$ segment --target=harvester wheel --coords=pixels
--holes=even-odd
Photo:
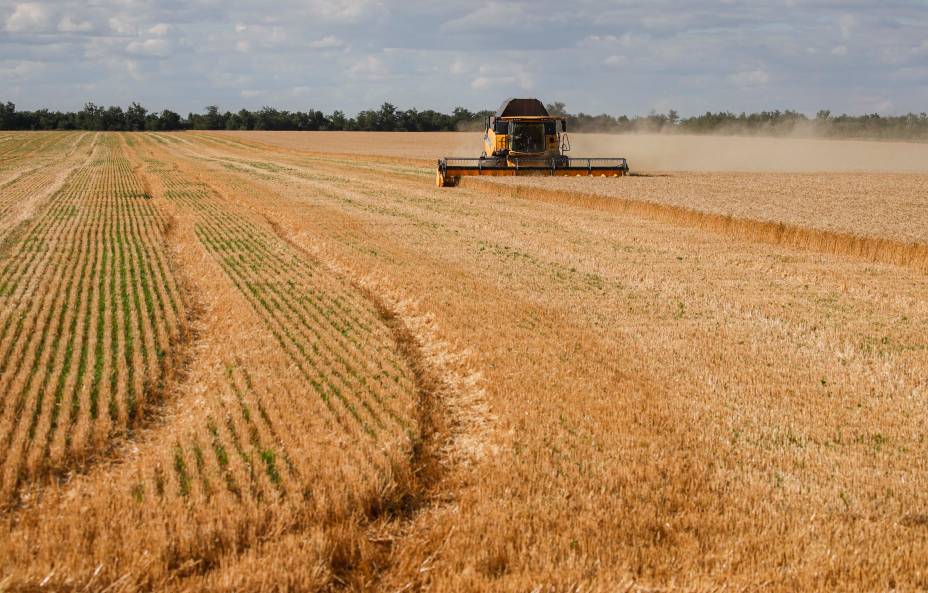
[[[439,187],[455,187],[459,181],[459,177],[447,176],[440,171],[438,171],[436,175],[436,185]]]

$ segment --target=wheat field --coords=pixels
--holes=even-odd
[[[5,133],[0,155],[0,591],[519,591],[916,590],[928,588],[928,505],[925,425],[928,421],[928,158],[922,145],[757,139],[707,139],[720,156],[716,163],[667,159],[703,140],[578,137],[575,146],[628,156],[638,176],[616,179],[470,179],[454,190],[434,188],[433,157],[474,152],[473,134],[78,133]],[[772,156],[753,172],[748,158],[767,142]],[[841,168],[866,157],[867,173]]]

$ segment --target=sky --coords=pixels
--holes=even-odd
[[[928,0],[784,0],[773,2],[746,0],[489,1],[287,0],[268,2],[236,0],[69,0],[26,2],[0,0],[0,101],[12,101],[20,108],[78,109],[87,101],[125,106],[136,100],[150,109],[170,108],[185,114],[216,103],[224,110],[270,106],[286,109],[342,110],[350,114],[388,101],[400,107],[449,111],[457,105],[474,110],[497,107],[506,96],[537,96],[546,102],[563,101],[570,112],[644,114],[675,109],[683,115],[722,110],[739,112],[772,109],[893,114],[928,111]]]

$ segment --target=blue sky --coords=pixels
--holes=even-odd
[[[387,100],[399,106],[449,110],[458,104],[472,109],[495,108],[507,96],[540,96],[545,102],[564,101],[571,111],[641,114],[674,108],[686,115],[712,110],[797,109],[811,114],[821,108],[850,113],[928,111],[928,1],[789,0],[776,2],[737,0],[558,2],[315,0],[260,2],[205,0],[106,0],[30,2],[0,1],[0,100],[11,100],[22,108],[78,109],[85,101],[125,105],[135,100],[153,109],[172,108],[185,113],[216,103],[224,109],[255,108],[268,105],[291,109],[342,109],[351,114]]]

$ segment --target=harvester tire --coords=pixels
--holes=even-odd
[[[447,176],[440,171],[438,171],[436,175],[436,185],[439,187],[454,187],[458,184],[459,177]]]

